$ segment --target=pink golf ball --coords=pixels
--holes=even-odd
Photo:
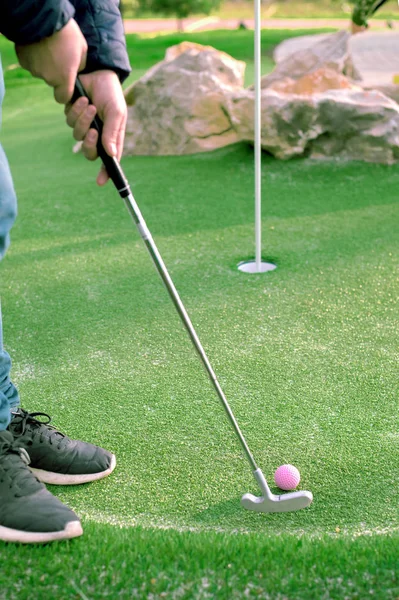
[[[297,468],[289,464],[285,464],[277,468],[274,475],[274,479],[277,486],[281,489],[286,491],[295,489],[298,485],[300,481],[300,474]]]

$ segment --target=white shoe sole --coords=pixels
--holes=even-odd
[[[0,526],[0,540],[7,542],[14,542],[28,544],[41,543],[45,543],[60,540],[66,540],[81,536],[83,534],[83,530],[80,521],[70,521],[66,526],[64,530],[55,532],[28,532]]]
[[[106,477],[112,473],[116,466],[116,459],[115,455],[112,455],[111,463],[109,468],[102,472],[90,474],[71,475],[58,473],[47,471],[41,469],[31,468],[31,470],[41,482],[48,484],[59,485],[77,485],[92,482]]]

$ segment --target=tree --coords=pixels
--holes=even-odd
[[[174,15],[178,20],[178,27],[179,31],[183,31],[183,19],[184,19],[193,14],[205,14],[209,15],[212,11],[220,6],[222,0],[137,0],[137,4],[138,10],[143,12],[160,13],[164,15]]]

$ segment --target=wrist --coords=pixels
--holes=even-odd
[[[86,68],[80,73],[83,74],[92,74],[108,72],[109,73],[113,73],[118,79],[121,84],[126,78],[126,73],[118,68],[108,65],[101,64],[95,60],[94,60],[87,56]]]

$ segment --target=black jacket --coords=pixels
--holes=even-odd
[[[13,42],[20,45],[26,45],[50,36],[62,28],[73,17],[77,22],[88,44],[87,66],[84,72],[90,72],[100,69],[110,69],[117,72],[122,82],[127,77],[130,71],[129,60],[127,54],[122,20],[119,8],[119,0],[0,0],[0,32]]]

